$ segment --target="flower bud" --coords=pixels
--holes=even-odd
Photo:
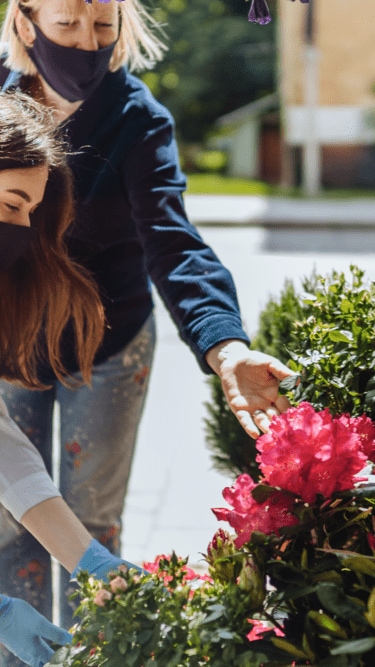
[[[215,534],[213,538],[209,544],[207,550],[207,559],[209,563],[213,565],[217,559],[233,555],[236,550],[232,539],[228,532],[220,528]]]
[[[235,561],[232,557],[237,551],[233,540],[227,531],[220,528],[215,534],[208,546],[206,560],[209,565],[209,571],[212,577],[220,581],[234,581],[235,577]]]
[[[94,603],[98,606],[104,607],[107,600],[111,600],[112,598],[112,593],[107,590],[103,588],[97,592],[97,593],[94,598]]]
[[[110,581],[110,587],[113,593],[115,593],[119,591],[126,591],[128,587],[128,586],[127,582],[120,576],[116,577]]]
[[[243,590],[249,592],[251,597],[252,606],[253,610],[261,608],[265,595],[265,585],[264,578],[257,564],[252,556],[249,554],[243,558],[241,571],[237,581],[238,586]]]

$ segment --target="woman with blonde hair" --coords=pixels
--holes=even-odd
[[[168,111],[156,101],[141,80],[129,72],[150,67],[163,56],[164,47],[157,34],[155,23],[138,0],[100,2],[77,0],[9,0],[2,36],[3,64],[0,73],[0,84],[5,89],[17,87],[52,109],[56,123],[61,125],[74,153],[70,160],[74,176],[77,213],[73,229],[66,239],[71,256],[93,273],[100,290],[108,324],[102,344],[96,357],[91,392],[84,387],[74,391],[64,388],[48,362],[40,364],[37,376],[53,387],[36,395],[3,382],[1,392],[14,416],[23,405],[21,425],[47,461],[51,451],[51,416],[55,399],[60,403],[61,460],[60,465],[61,489],[69,505],[96,538],[118,554],[122,512],[138,426],[144,402],[154,347],[154,329],[151,281],[156,285],[177,327],[181,338],[189,345],[204,373],[218,373],[230,406],[247,432],[255,437],[268,427],[270,419],[288,406],[284,398],[278,395],[278,382],[292,372],[273,357],[249,350],[249,340],[242,324],[232,277],[187,219],[182,197],[186,181],[179,168],[173,121]],[[0,551],[1,572],[9,567],[14,574],[10,579],[18,594],[27,595],[34,581],[27,572],[28,546],[15,534]],[[77,370],[69,329],[64,335],[65,366],[72,374]],[[35,590],[35,599],[47,615],[50,601],[47,585]],[[71,623],[69,606],[61,599],[61,615],[66,628]],[[35,551],[35,559],[45,571],[49,565],[43,553]],[[22,581],[16,576],[21,566],[26,574]],[[63,575],[61,591],[70,587]]]
[[[28,96],[18,92],[0,93],[0,376],[25,387],[43,392],[47,387],[39,380],[37,370],[40,363],[47,360],[60,382],[72,388],[91,381],[93,359],[103,335],[104,314],[95,284],[87,271],[69,259],[63,238],[73,219],[72,176],[66,160],[66,146],[59,136],[51,112]],[[121,562],[95,541],[66,505],[46,469],[43,459],[27,437],[9,417],[4,401],[0,398],[0,501],[9,512],[8,519],[1,527],[1,538],[3,545],[16,533],[18,539],[35,539],[64,566],[69,574],[81,568],[102,577]],[[30,666],[41,667],[53,654],[49,641],[66,644],[70,639],[69,633],[55,626],[26,602],[9,594],[11,569],[3,568],[2,573],[3,586],[0,590],[0,642]],[[62,338],[68,326],[80,374],[72,378],[62,359]],[[38,567],[31,550],[29,557],[35,582],[42,583],[47,573]],[[33,602],[32,585],[29,589],[29,600]],[[20,421],[21,408],[16,420]]]

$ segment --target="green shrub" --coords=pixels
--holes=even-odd
[[[271,298],[260,315],[258,332],[252,343],[252,348],[271,354],[286,363],[301,376],[299,385],[286,392],[291,404],[307,401],[313,403],[317,409],[329,408],[332,414],[348,412],[354,417],[364,413],[375,419],[375,288],[373,282],[365,280],[363,270],[351,265],[349,280],[344,274],[333,271],[329,276],[313,275],[302,280],[302,289],[299,295],[291,282],[287,280],[278,299]],[[225,469],[235,476],[246,471],[257,481],[258,475],[256,460],[255,441],[246,435],[227,405],[222,392],[220,380],[216,376],[209,379],[212,399],[207,407],[209,415],[205,421],[207,443],[212,452],[214,465],[221,470]]]

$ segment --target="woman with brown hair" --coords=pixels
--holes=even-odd
[[[102,339],[104,319],[103,310],[94,282],[86,271],[72,262],[68,257],[63,238],[73,216],[72,179],[66,160],[65,145],[59,138],[50,111],[22,93],[0,93],[0,375],[31,389],[46,389],[37,376],[37,368],[42,356],[47,358],[61,382],[70,386],[90,382],[93,358]],[[70,573],[80,568],[102,577],[121,562],[95,541],[66,505],[47,472],[40,454],[9,416],[4,403],[0,398],[0,501],[10,512],[8,525],[2,525],[1,541],[5,543],[14,529],[19,535],[27,529]],[[68,643],[70,634],[56,627],[22,599],[6,596],[4,586],[0,591],[0,641],[23,661],[35,667],[41,667],[53,653],[47,642]],[[80,381],[70,378],[62,360],[62,334],[69,325],[80,370]],[[10,570],[3,570],[4,581],[12,576]],[[34,570],[35,578],[43,578],[43,573]]]
[[[37,206],[31,207],[27,197],[13,192],[0,201],[0,218],[3,223],[0,233],[1,272],[0,277],[0,375],[32,389],[46,389],[38,378],[37,369],[41,354],[45,354],[56,376],[65,384],[69,384],[69,374],[61,359],[62,333],[69,324],[74,338],[74,346],[83,380],[90,383],[93,358],[103,336],[103,310],[94,282],[87,272],[68,258],[64,236],[73,219],[73,194],[72,175],[67,163],[65,143],[57,140],[58,134],[50,112],[27,96],[3,94],[0,121],[0,162],[1,178],[16,181],[21,175],[30,186],[33,173],[42,194]],[[17,260],[14,256],[24,249],[24,243],[28,248]],[[42,321],[44,336],[42,341],[41,325]]]

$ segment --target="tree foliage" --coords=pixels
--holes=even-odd
[[[164,27],[169,50],[163,61],[152,71],[144,73],[142,77],[157,98],[170,109],[175,118],[179,137],[186,141],[199,141],[204,138],[217,118],[274,90],[276,86],[275,75],[275,42],[276,20],[267,26],[254,25],[247,21],[248,5],[242,0],[159,0],[152,16]]]

